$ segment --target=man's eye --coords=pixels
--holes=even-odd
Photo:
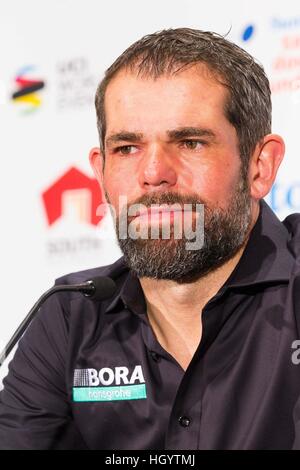
[[[120,146],[114,149],[114,153],[119,153],[123,155],[128,155],[134,153],[134,149],[136,149],[136,147],[132,145],[128,145],[124,146]]]
[[[182,142],[187,149],[192,150],[200,149],[202,147],[203,143],[202,141],[194,140],[186,140]]]

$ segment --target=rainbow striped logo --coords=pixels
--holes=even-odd
[[[20,103],[23,105],[22,112],[27,114],[37,110],[40,106],[42,101],[40,97],[38,92],[45,87],[45,81],[38,79],[33,79],[31,75],[32,71],[34,71],[35,67],[31,65],[21,68],[17,73],[15,80],[15,84],[17,85],[17,89],[12,95],[12,100],[16,103]]]

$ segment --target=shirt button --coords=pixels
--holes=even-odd
[[[190,418],[189,418],[185,416],[181,416],[178,421],[179,421],[179,424],[183,427],[187,427],[189,426],[191,421]]]
[[[155,362],[159,362],[161,359],[161,357],[154,351],[150,351],[151,356],[152,358]]]

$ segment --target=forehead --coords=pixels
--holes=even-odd
[[[169,127],[185,125],[189,119],[189,126],[194,119],[212,121],[218,118],[225,119],[224,108],[228,93],[227,89],[217,77],[203,64],[197,64],[174,74],[162,75],[155,79],[150,76],[139,76],[134,71],[122,70],[114,77],[107,87],[104,101],[106,121],[106,129],[116,130],[120,127],[143,128],[161,126],[165,124]]]

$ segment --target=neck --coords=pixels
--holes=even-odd
[[[147,313],[149,322],[156,337],[161,346],[174,357],[184,370],[187,368],[198,346],[202,336],[202,323],[201,318],[202,310],[205,305],[219,290],[231,273],[241,257],[243,250],[240,250],[235,256],[221,267],[194,282],[186,284],[179,284],[174,281],[168,280],[161,280],[146,278],[140,278],[140,282],[144,293],[147,307]]]

